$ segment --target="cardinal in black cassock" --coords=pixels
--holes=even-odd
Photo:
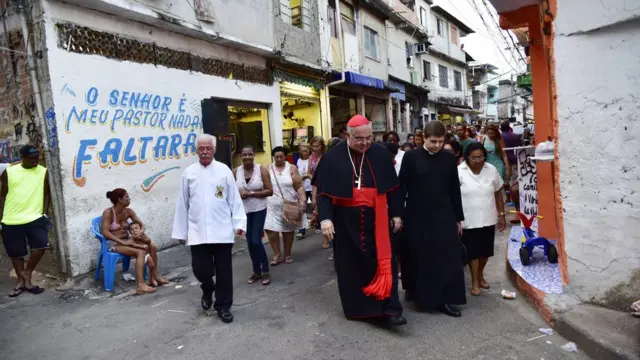
[[[438,310],[450,316],[459,317],[462,313],[454,306],[466,304],[462,253],[459,235],[462,228],[461,223],[464,219],[456,158],[454,154],[442,150],[446,129],[440,121],[432,121],[427,124],[424,131],[425,141],[424,146],[405,153],[399,175],[403,195],[406,195],[406,206],[403,219],[404,233],[406,241],[407,255],[402,257],[402,277],[406,300],[415,301],[419,308],[426,310]]]
[[[403,325],[407,322],[402,316],[402,308],[398,296],[397,264],[392,253],[390,237],[392,228],[396,231],[400,229],[404,199],[400,193],[398,180],[392,158],[386,148],[373,142],[371,123],[364,116],[356,115],[347,124],[348,130],[347,141],[337,145],[324,155],[315,173],[314,183],[317,188],[317,205],[321,227],[325,236],[333,237],[335,265],[343,311],[348,319],[382,318],[392,325]]]

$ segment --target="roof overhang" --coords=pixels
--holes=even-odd
[[[539,5],[543,0],[489,0],[493,6],[499,14],[507,12],[513,11],[532,5]]]
[[[434,5],[430,7],[434,12],[445,18],[449,21],[456,25],[461,31],[467,34],[471,34],[476,32],[460,20],[447,11],[441,7],[437,5]]]

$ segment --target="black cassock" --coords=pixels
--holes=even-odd
[[[324,220],[332,220],[335,229],[334,246],[334,258],[340,296],[345,317],[352,319],[376,317],[387,315],[401,316],[402,308],[398,296],[397,264],[393,255],[391,262],[392,281],[391,296],[383,301],[363,294],[363,288],[370,284],[376,273],[378,267],[376,245],[374,234],[374,208],[366,206],[341,206],[334,203],[353,198],[356,177],[349,153],[359,173],[362,156],[349,149],[346,142],[335,146],[324,155],[316,171],[313,182],[317,189],[317,203],[320,222]],[[374,143],[365,153],[365,158],[362,167],[361,188],[376,189],[378,194],[386,194],[389,218],[402,216],[403,199],[400,193],[398,180],[394,169],[392,157],[386,148]],[[391,227],[389,222],[386,227],[391,233]]]
[[[411,292],[416,303],[421,308],[427,310],[435,309],[445,304],[456,305],[466,304],[464,276],[461,252],[461,243],[458,235],[456,222],[464,220],[456,159],[454,155],[444,150],[432,155],[422,147],[408,152],[404,155],[399,176],[402,190],[406,195],[406,206],[403,218],[404,232],[407,252],[402,257],[402,271],[403,288]]]

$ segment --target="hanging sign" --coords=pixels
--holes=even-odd
[[[516,150],[518,169],[519,199],[520,207],[519,211],[529,217],[538,214],[538,202],[537,181],[536,162],[530,158],[534,156],[535,151],[533,147]],[[532,228],[536,233],[538,230],[538,220],[536,217],[532,224]]]

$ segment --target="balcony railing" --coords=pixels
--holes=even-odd
[[[527,74],[518,75],[517,80],[517,86],[520,87],[530,88],[532,85],[532,78],[531,73],[527,73]]]

